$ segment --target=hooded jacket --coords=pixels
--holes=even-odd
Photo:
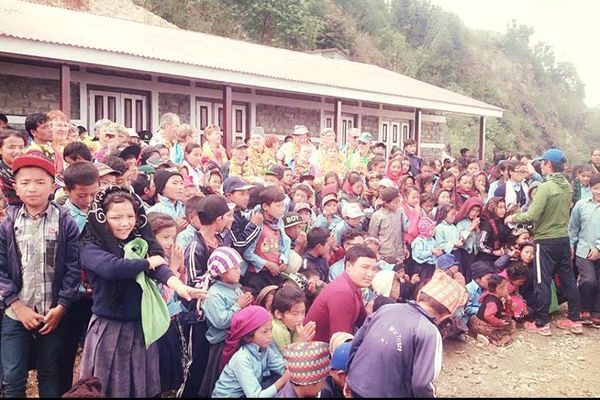
[[[572,191],[569,183],[563,174],[558,173],[546,176],[544,181],[538,188],[534,198],[527,212],[515,215],[514,219],[514,223],[533,223],[533,234],[536,240],[543,240],[569,237],[567,229],[569,221],[569,216],[571,207]]]

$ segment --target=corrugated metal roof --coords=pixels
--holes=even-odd
[[[110,65],[110,53],[123,54],[175,63],[184,64],[269,78],[286,81],[346,89],[364,92],[432,101],[440,104],[442,111],[444,103],[481,109],[484,115],[487,109],[493,114],[502,113],[502,109],[370,64],[335,59],[235,40],[186,30],[163,27],[36,4],[18,0],[2,0],[0,4],[0,51],[2,51],[2,36],[107,52],[106,65]]]

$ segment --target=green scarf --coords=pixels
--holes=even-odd
[[[168,309],[156,285],[152,279],[143,272],[140,272],[136,277],[136,281],[140,286],[142,290],[141,305],[141,317],[142,325],[146,347],[148,349],[150,345],[160,339],[168,330],[170,323],[170,319]],[[124,247],[124,259],[141,259],[145,258],[148,248],[148,243],[139,237],[127,243]]]

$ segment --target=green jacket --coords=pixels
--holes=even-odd
[[[552,174],[545,177],[544,181],[538,188],[530,207],[527,212],[515,215],[514,220],[515,223],[533,223],[533,236],[537,240],[560,238],[568,237],[568,227],[572,196],[571,186],[563,174]]]

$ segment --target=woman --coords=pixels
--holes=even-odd
[[[228,161],[227,153],[225,149],[222,145],[222,133],[221,128],[217,125],[208,125],[204,130],[203,134],[206,141],[204,143],[202,149],[202,156],[208,157],[209,159],[217,162],[221,166],[224,162]]]
[[[12,163],[15,158],[22,154],[23,150],[26,145],[26,141],[22,134],[15,130],[5,129],[0,131],[0,152],[1,156],[0,165],[0,186],[2,193],[9,205],[22,205],[22,202],[16,194],[14,187],[14,175],[12,169]]]

